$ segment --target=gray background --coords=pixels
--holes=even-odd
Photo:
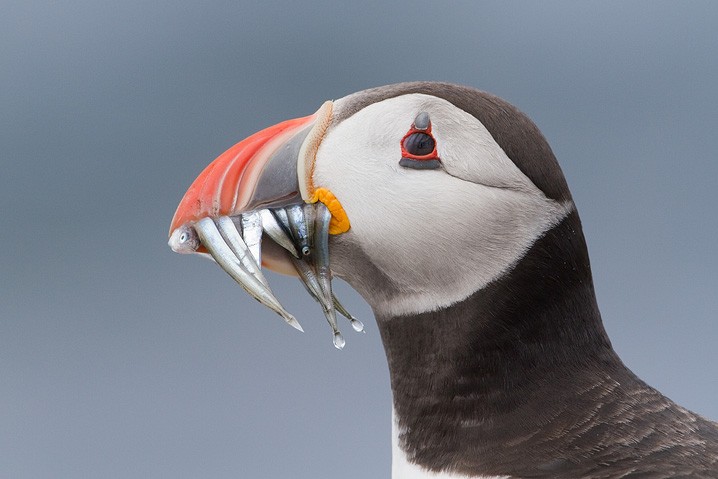
[[[339,289],[351,309],[367,321],[367,335],[356,335],[345,324],[346,350],[335,351],[320,311],[294,279],[271,276],[277,293],[308,331],[300,335],[245,294],[229,277],[208,261],[173,254],[166,245],[167,227],[178,201],[196,174],[219,153],[252,132],[281,120],[311,113],[324,101],[372,86],[415,79],[445,80],[479,87],[504,97],[529,114],[544,132],[563,166],[585,226],[602,314],[617,351],[638,374],[681,404],[718,419],[716,254],[718,155],[718,5],[714,2],[383,2],[258,2],[30,1],[3,2],[0,12],[0,478],[388,477],[390,464],[390,399],[387,370],[376,326],[367,305],[344,284]]]

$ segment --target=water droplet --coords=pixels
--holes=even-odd
[[[359,320],[355,318],[351,318],[351,324],[353,328],[356,332],[364,332],[364,324]]]
[[[335,347],[340,350],[344,348],[345,344],[345,341],[343,337],[339,331],[338,331],[334,333],[333,342]]]

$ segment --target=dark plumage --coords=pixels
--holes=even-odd
[[[718,425],[682,408],[636,377],[618,358],[604,330],[595,297],[588,254],[578,215],[575,211],[537,241],[511,271],[463,301],[438,311],[395,317],[376,315],[389,364],[395,409],[401,431],[400,444],[410,461],[433,471],[451,470],[464,475],[509,475],[514,477],[587,478],[647,477],[718,477]],[[484,92],[457,85],[417,82],[382,87],[357,93],[333,121],[337,123],[376,101],[411,93],[423,93],[445,99],[480,120],[517,167],[548,197],[558,201],[571,200],[569,189],[550,147],[533,122],[506,101]],[[362,264],[361,253],[355,252],[357,264]]]
[[[502,99],[475,89],[443,83],[418,82],[393,85],[363,91],[323,105],[315,115],[267,128],[229,150],[204,171],[183,199],[173,222],[170,244],[178,252],[199,252],[199,243],[188,247],[182,235],[196,227],[204,247],[244,288],[292,323],[257,273],[260,256],[258,244],[263,230],[271,234],[256,207],[282,207],[267,214],[278,222],[282,211],[290,225],[283,229],[277,224],[272,237],[311,252],[307,236],[298,233],[304,211],[323,211],[322,234],[314,237],[313,263],[291,262],[277,246],[272,264],[296,267],[309,292],[325,307],[336,347],[343,347],[332,304],[331,274],[342,277],[360,292],[374,309],[388,359],[395,415],[394,479],[427,479],[435,471],[445,479],[454,476],[536,478],[718,478],[718,425],[682,408],[637,378],[618,358],[604,330],[595,295],[587,249],[578,214],[558,162],[540,131],[525,115]],[[241,217],[243,235],[254,240],[255,252],[248,255],[234,223]],[[329,238],[332,222],[342,226]]]
[[[407,453],[417,464],[436,471],[447,467],[463,474],[507,474],[517,477],[575,478],[661,477],[718,477],[718,426],[681,407],[638,379],[617,357],[604,330],[596,304],[587,253],[577,214],[573,214],[539,240],[509,274],[462,302],[439,311],[410,316],[377,318],[389,363],[395,408],[406,433],[400,438]]]
[[[718,477],[718,425],[682,408],[636,377],[617,357],[603,327],[594,292],[588,255],[578,213],[574,212],[540,238],[508,273],[459,303],[437,311],[394,317],[376,315],[390,368],[395,410],[401,431],[400,444],[410,461],[432,471],[452,470],[464,475],[509,475],[513,477],[580,478],[631,478]],[[354,94],[350,106],[339,112],[334,122],[339,122],[372,103],[405,94],[420,93],[441,97],[480,120],[513,162],[548,197],[558,201],[571,200],[569,189],[550,147],[532,121],[503,99],[471,88],[447,84],[418,82],[382,87]],[[354,253],[359,265],[362,261],[360,252]]]

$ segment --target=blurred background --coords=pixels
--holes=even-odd
[[[301,335],[249,297],[211,261],[173,254],[166,244],[169,221],[185,189],[206,164],[235,142],[268,125],[314,112],[323,101],[369,87],[407,80],[442,80],[474,86],[506,98],[534,119],[550,142],[566,174],[583,221],[592,261],[599,303],[608,332],[624,361],[642,378],[688,408],[718,420],[718,294],[717,216],[718,144],[718,5],[714,2],[521,2],[433,1],[173,2],[70,0],[65,2],[3,1],[0,32],[0,478],[235,478],[389,477],[391,400],[385,358],[371,310],[347,285],[338,285],[340,297],[366,324],[367,335],[354,334],[345,322],[346,349],[336,351],[322,313],[296,280],[274,275],[269,280],[287,308],[296,314],[307,332]]]

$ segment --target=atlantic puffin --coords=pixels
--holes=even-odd
[[[345,345],[337,313],[348,318],[355,330],[363,325],[344,308],[331,290],[331,278],[337,275],[355,288],[373,309],[387,357],[393,398],[392,478],[718,478],[718,425],[676,404],[639,379],[620,361],[604,329],[595,296],[586,244],[576,206],[554,154],[535,123],[508,102],[472,87],[433,82],[410,82],[374,88],[324,103],[315,114],[269,127],[236,144],[210,164],[188,188],[171,222],[169,244],[175,252],[203,254],[215,261],[250,294],[299,330],[301,326],[273,294],[261,267],[298,276],[311,296],[321,305],[337,348]]]

